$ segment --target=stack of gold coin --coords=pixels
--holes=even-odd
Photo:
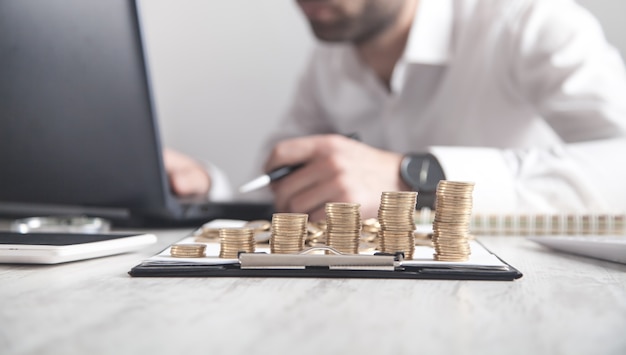
[[[205,257],[206,245],[197,243],[191,243],[189,244],[176,244],[172,245],[170,249],[170,253],[172,257],[187,258],[196,258]]]
[[[239,251],[240,252],[254,253],[255,249],[254,229],[250,228],[222,228],[219,230],[220,242],[220,250],[219,257],[222,258],[234,259],[238,258]]]
[[[305,237],[307,233],[308,214],[290,213],[274,213],[272,219],[271,228],[270,247],[271,253],[282,254],[293,254],[298,253],[303,250]]]
[[[326,219],[326,241],[327,245],[343,253],[350,254],[358,254],[361,225],[360,204],[356,203],[336,203],[328,203],[325,205]]]
[[[214,243],[218,241],[219,239],[219,228],[214,228],[202,227],[200,233],[195,237],[195,241],[201,243]]]
[[[433,243],[435,250],[434,259],[440,261],[467,261],[471,252],[468,240],[473,200],[472,197],[474,183],[470,182],[458,182],[442,180],[437,186],[436,197],[435,216],[433,224]]]
[[[380,224],[379,238],[380,248],[383,253],[390,253],[403,252],[405,259],[412,259],[415,248],[415,239],[414,235],[415,225],[413,216],[417,200],[417,192],[409,191],[404,191],[400,192],[383,192],[381,196],[381,200],[378,212],[378,221]]]

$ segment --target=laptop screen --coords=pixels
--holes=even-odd
[[[159,209],[166,205],[168,185],[163,173],[158,129],[154,118],[135,2],[127,0],[4,0],[0,4],[0,203],[26,203],[116,207],[143,210]]]

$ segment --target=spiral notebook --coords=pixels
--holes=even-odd
[[[586,214],[582,215],[566,214],[555,215],[551,214],[538,214],[534,215],[528,214],[473,214],[470,226],[470,232],[475,235],[500,235],[523,236],[570,235],[626,235],[626,213],[621,214]],[[415,220],[417,225],[424,226],[432,225],[432,221],[435,215],[434,211],[424,209],[416,212]]]

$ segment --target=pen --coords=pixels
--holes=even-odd
[[[258,177],[243,185],[239,189],[239,193],[247,193],[268,185],[272,182],[276,181],[286,176],[296,170],[300,168],[305,165],[303,163],[294,165],[281,167],[268,173]],[[345,136],[352,139],[359,140],[358,135],[355,133],[345,135]]]
[[[276,181],[289,174],[296,170],[305,164],[298,164],[291,166],[285,166],[274,170],[268,173],[258,177],[240,187],[239,190],[240,193],[245,193],[253,191],[265,186],[274,181]]]

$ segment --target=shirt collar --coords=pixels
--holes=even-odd
[[[405,62],[438,65],[443,65],[447,63],[451,56],[454,21],[454,9],[453,0],[420,0],[416,12],[403,57]]]

